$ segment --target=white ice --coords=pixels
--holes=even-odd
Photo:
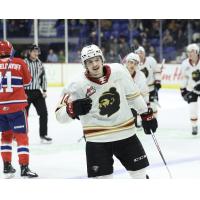
[[[45,145],[40,143],[39,135],[38,131],[39,127],[37,114],[33,106],[31,107],[29,119],[30,156],[30,169],[38,173],[40,178],[59,178],[66,179],[87,178],[85,148],[85,144],[84,140],[77,142],[82,136],[81,125],[79,121],[75,121],[69,124],[61,124],[56,121],[54,113],[55,108],[61,92],[62,88],[48,88],[48,94],[47,103],[49,116],[48,129],[49,134],[53,139],[53,143],[49,145]],[[159,127],[155,135],[165,159],[172,174],[173,178],[200,178],[200,134],[196,136],[192,136],[189,118],[188,106],[182,99],[179,90],[174,90],[160,89],[160,104],[158,121],[159,123]],[[137,135],[138,135],[144,147],[150,162],[147,172],[152,179],[163,178],[169,179],[168,173],[155,145],[151,136],[143,134],[143,131],[138,131]],[[124,168],[117,159],[115,159],[114,168],[114,178],[130,178]],[[14,144],[13,152],[13,166],[17,169],[16,178],[20,178],[20,173],[16,149],[16,144]],[[0,162],[0,178],[3,178],[2,169],[2,162]]]

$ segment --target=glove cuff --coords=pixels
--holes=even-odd
[[[155,80],[155,82],[153,83],[157,84],[161,84],[161,81],[159,80]]]
[[[148,108],[148,111],[145,113],[141,114],[141,117],[143,121],[150,121],[154,118],[153,113],[153,112],[152,108]]]
[[[68,104],[67,102],[66,110],[68,114],[71,118],[75,118],[76,117],[74,112],[73,109],[73,102],[69,102]]]
[[[155,80],[154,84],[156,89],[159,90],[161,87],[161,81],[159,80]]]
[[[184,97],[188,92],[186,88],[181,88],[180,91],[181,91],[181,95]]]

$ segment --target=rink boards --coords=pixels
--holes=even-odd
[[[48,86],[62,86],[67,84],[71,81],[72,81],[74,77],[81,73],[83,70],[84,72],[84,67],[80,64],[51,64],[48,63],[44,64],[46,71],[48,82]],[[180,67],[181,69],[181,65],[179,64],[165,64],[162,70],[162,86],[163,88],[178,89],[180,86],[180,82],[182,78],[181,72]]]

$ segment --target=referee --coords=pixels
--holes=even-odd
[[[47,90],[47,83],[45,71],[44,67],[42,63],[38,57],[40,53],[40,49],[37,45],[33,44],[30,48],[29,50],[28,57],[24,60],[27,64],[31,73],[32,77],[32,81],[30,85],[25,88],[26,93],[28,97],[28,105],[26,108],[28,113],[31,104],[33,104],[39,116],[39,132],[42,144],[43,143],[47,143],[47,144],[52,142],[52,138],[48,137],[47,136],[47,130],[48,114],[45,99],[47,96],[46,92]]]

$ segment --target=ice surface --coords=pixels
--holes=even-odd
[[[48,96],[47,101],[49,117],[49,121],[48,126],[49,134],[53,139],[53,143],[49,145],[40,144],[39,133],[38,117],[33,106],[31,107],[29,119],[30,156],[30,168],[39,174],[40,178],[60,178],[64,179],[85,178],[87,177],[86,169],[85,146],[84,140],[77,142],[82,137],[81,124],[77,121],[72,122],[69,124],[60,124],[56,121],[54,113],[55,108],[61,92],[62,88],[48,88]],[[155,135],[172,174],[173,178],[200,178],[200,134],[196,136],[192,136],[189,118],[188,106],[182,99],[179,90],[173,90],[161,89],[160,94],[160,100],[161,108],[159,108],[159,114],[158,118],[159,126],[158,130]],[[167,171],[156,148],[151,136],[144,134],[142,130],[136,134],[139,136],[148,156],[150,163],[150,167],[148,167],[148,173],[151,178],[169,178]],[[130,178],[122,165],[115,158],[114,170],[114,178]],[[20,172],[17,160],[18,160],[16,152],[16,144],[14,144],[13,152],[13,166],[17,169],[16,178],[20,177],[19,172]],[[2,162],[0,162],[0,178],[3,178],[2,171]]]

